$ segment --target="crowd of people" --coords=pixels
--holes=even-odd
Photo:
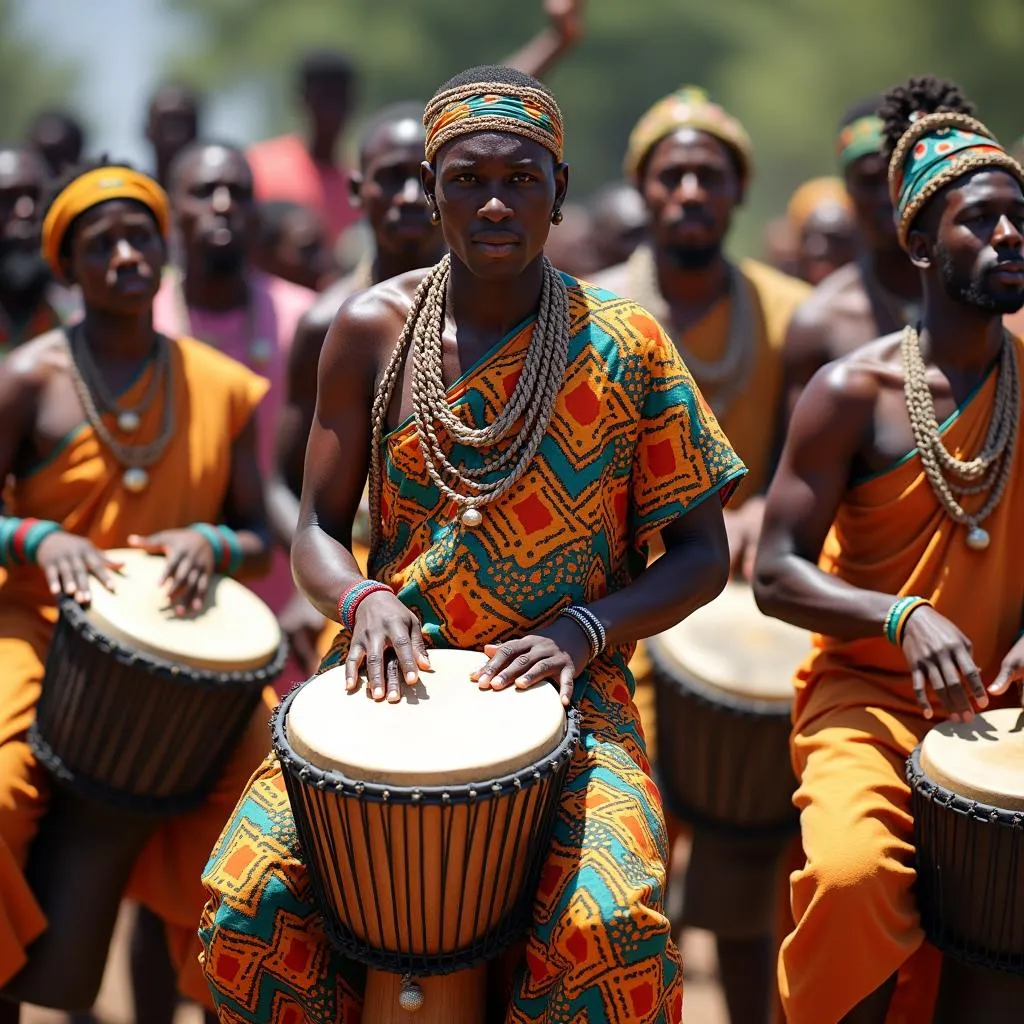
[[[167,591],[181,613],[201,607],[212,575],[230,564],[277,614],[291,654],[277,691],[335,664],[389,702],[428,665],[432,645],[484,651],[476,683],[494,689],[551,679],[581,712],[584,739],[571,767],[522,964],[508,979],[509,1022],[678,1022],[685,1010],[675,924],[715,934],[720,977],[732,1024],[931,1021],[940,960],[923,935],[914,903],[911,824],[903,761],[933,722],[1013,700],[1010,683],[1024,679],[1024,583],[1014,569],[1023,486],[1017,440],[1024,296],[1024,146],[1001,148],[955,84],[925,77],[852,103],[835,130],[836,176],[809,179],[765,231],[760,259],[729,256],[731,220],[756,182],[750,133],[702,88],[686,84],[638,118],[623,155],[623,176],[580,203],[569,198],[561,112],[542,78],[582,34],[581,2],[548,2],[550,25],[506,62],[451,78],[429,102],[397,102],[364,119],[352,166],[337,158],[353,114],[355,66],[341,53],[310,53],[297,74],[305,131],[244,147],[203,136],[203,97],[178,84],[156,90],[145,117],[151,175],[91,154],[75,118],[53,111],[36,118],[23,142],[0,147],[0,469],[6,478],[0,552],[0,990],[16,977],[46,924],[23,873],[50,785],[28,742],[60,594],[87,603],[95,586],[117,585],[109,549],[130,546],[167,555]],[[159,828],[138,861],[125,897],[139,904],[132,952],[136,1019],[169,1022],[180,994],[228,1024],[335,1024],[359,1019],[360,971],[326,940],[261,707],[205,804]],[[802,838],[783,863],[738,863],[662,809],[653,780],[654,680],[642,642],[716,597],[730,576],[751,581],[763,610],[818,635],[813,654],[797,674],[792,749]],[[438,393],[457,405],[472,426],[446,451],[425,423]],[[670,925],[664,905],[672,861],[684,916]],[[499,434],[485,429],[508,402],[522,413]],[[18,1004],[0,1001],[0,1021],[18,1020]]]

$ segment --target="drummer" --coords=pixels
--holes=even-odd
[[[790,1023],[931,1021],[939,957],[924,941],[914,902],[913,842],[905,759],[933,723],[947,717],[969,719],[1023,677],[1024,537],[1024,455],[1019,434],[1023,343],[1002,330],[1001,316],[1024,307],[1024,169],[963,112],[971,107],[941,82],[919,81],[890,91],[881,109],[888,147],[895,150],[889,171],[901,242],[921,275],[924,303],[921,327],[885,336],[818,371],[797,405],[777,476],[772,485],[756,572],[756,593],[763,610],[818,633],[816,650],[798,673],[792,748],[806,865],[790,877],[795,929],[784,942],[779,967],[781,993]],[[990,468],[972,483],[963,476],[975,456]]]
[[[165,256],[169,214],[167,197],[155,181],[126,167],[96,165],[75,171],[57,184],[43,222],[42,249],[55,274],[82,289],[85,320],[67,333],[55,330],[26,343],[0,365],[0,473],[9,480],[9,515],[0,520],[0,561],[8,573],[0,589],[0,987],[25,964],[25,949],[47,926],[22,872],[47,799],[47,777],[26,743],[56,615],[55,598],[63,593],[85,604],[96,586],[117,587],[116,567],[103,550],[128,545],[169,556],[168,595],[180,614],[201,606],[215,566],[209,531],[190,528],[194,523],[216,526],[226,551],[234,551],[245,575],[265,571],[268,560],[268,534],[258,467],[253,412],[267,390],[265,381],[236,362],[189,338],[167,338],[154,332],[151,314]],[[250,772],[259,764],[266,744],[266,709],[261,707],[213,793],[199,810],[169,821],[158,830],[138,861],[128,893],[164,920],[183,992],[208,1004],[210,996],[195,967],[194,924],[204,899],[199,879],[204,860]],[[0,1021],[17,1020],[17,1005],[0,1002]],[[155,446],[156,460],[141,466],[139,445]]]
[[[521,374],[528,373],[529,415],[553,416],[537,450],[508,494],[478,508],[444,498],[427,475],[439,452],[420,442],[408,413],[422,383],[398,363],[392,402],[373,423],[374,393],[415,305],[414,293],[430,272],[418,271],[371,288],[347,302],[331,326],[321,359],[317,405],[306,462],[300,530],[292,554],[298,582],[323,613],[339,621],[339,598],[358,599],[353,631],[343,630],[325,665],[346,664],[352,688],[364,666],[377,699],[400,700],[401,674],[411,681],[429,664],[424,645],[483,650],[490,659],[475,681],[484,688],[554,683],[582,712],[584,737],[574,758],[542,879],[524,963],[519,965],[508,1020],[520,1023],[558,1019],[674,1024],[680,1020],[682,987],[679,959],[663,909],[666,849],[664,822],[633,704],[628,659],[636,638],[667,627],[717,595],[727,579],[728,555],[721,506],[744,471],[666,336],[646,311],[607,292],[548,274],[540,257],[552,222],[557,222],[569,179],[562,157],[562,118],[554,97],[539,81],[506,67],[472,68],[444,85],[428,106],[423,184],[452,253],[447,324],[433,302],[419,319],[429,337],[443,337],[443,379],[434,382],[475,419],[482,408],[504,407]],[[358,1019],[359,972],[328,946],[302,861],[278,763],[270,757],[254,778],[209,863],[204,880],[212,895],[201,925],[205,969],[223,1020],[282,1024],[298,1015],[312,1022]],[[372,574],[386,585],[369,594],[350,551],[352,524],[367,477],[371,437],[384,435]],[[542,380],[529,351],[531,343],[568,354],[564,375]],[[568,289],[568,320],[555,316],[533,342],[543,286],[553,302],[564,301],[561,280]],[[648,543],[660,530],[667,554],[644,573]],[[480,465],[480,450],[460,446],[456,461]],[[529,441],[512,434],[513,452]]]

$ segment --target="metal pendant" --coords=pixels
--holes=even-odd
[[[149,476],[147,471],[140,467],[130,467],[123,472],[122,477],[122,483],[127,490],[132,493],[139,493],[143,491],[147,488],[149,481]]]
[[[424,994],[420,985],[407,974],[403,979],[398,1001],[402,1010],[410,1013],[414,1013],[421,1009],[424,1003]]]
[[[468,528],[475,528],[481,525],[483,518],[481,513],[474,507],[470,506],[464,510],[461,516],[461,523]]]
[[[116,420],[118,429],[124,433],[132,433],[139,429],[141,421],[139,415],[134,411],[124,411],[119,413]]]
[[[979,551],[987,549],[990,543],[990,536],[988,532],[979,526],[975,525],[969,528],[966,537],[966,545],[973,550]]]

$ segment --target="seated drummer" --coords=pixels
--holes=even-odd
[[[1022,341],[1003,331],[1002,315],[1024,307],[1024,170],[966,114],[971,108],[950,83],[916,80],[889,93],[881,109],[892,159],[889,173],[901,242],[921,274],[924,299],[922,324],[877,340],[818,371],[796,407],[781,465],[771,489],[756,571],[756,595],[764,611],[817,632],[816,649],[798,674],[792,747],[806,865],[790,877],[795,929],[782,946],[779,970],[781,994],[790,1024],[931,1022],[940,960],[925,942],[914,900],[913,839],[905,760],[933,723],[947,718],[968,720],[1024,676],[1024,642],[1020,641],[1024,603],[1024,452],[1019,436]]]
[[[682,1008],[680,961],[663,908],[667,849],[663,815],[639,728],[628,664],[635,640],[665,629],[720,593],[728,576],[728,548],[721,507],[744,472],[670,341],[649,314],[629,300],[546,271],[542,248],[568,191],[560,112],[552,94],[533,78],[504,67],[473,68],[445,84],[428,106],[423,185],[452,254],[447,289],[426,304],[418,288],[446,266],[404,274],[349,299],[333,322],[323,350],[293,563],[299,584],[324,614],[340,622],[338,603],[358,604],[323,665],[346,665],[351,689],[364,667],[377,700],[400,701],[401,685],[429,666],[426,646],[482,650],[489,659],[475,680],[483,689],[552,684],[582,712],[582,741],[572,762],[508,1019],[519,1022],[559,1019],[677,1024]],[[205,872],[211,898],[202,921],[203,965],[223,1022],[334,1024],[359,1020],[361,970],[329,947],[301,855],[279,765],[272,756],[254,777]],[[527,375],[527,419],[552,416],[533,449],[517,424],[500,450],[516,457],[486,480],[513,485],[493,501],[465,502],[472,486],[464,476],[496,451],[421,443],[412,415],[414,402],[429,420],[451,404],[478,428],[499,418],[522,373]],[[387,584],[370,593],[351,553],[351,529],[370,470],[373,579]],[[442,364],[417,381],[408,359],[390,360],[402,333],[410,324],[440,347]],[[453,499],[431,477],[449,456],[460,466]],[[660,531],[668,553],[645,571],[648,543]],[[553,369],[536,362],[547,348]]]
[[[207,346],[187,338],[167,338],[153,331],[151,312],[166,255],[168,198],[153,180],[123,166],[95,166],[59,182],[43,223],[43,251],[54,272],[82,289],[85,319],[68,332],[52,331],[24,344],[0,365],[0,474],[9,479],[7,515],[0,520],[0,562],[8,572],[0,590],[0,987],[25,964],[25,950],[47,925],[22,872],[47,799],[48,779],[26,744],[56,616],[55,597],[65,594],[87,603],[96,581],[117,591],[116,566],[103,551],[130,545],[169,556],[167,590],[179,613],[201,606],[215,563],[210,528],[192,529],[191,524],[218,525],[222,553],[234,551],[244,573],[265,571],[269,551],[252,413],[267,389],[265,380]],[[181,991],[208,1004],[210,996],[195,966],[195,921],[205,900],[200,880],[203,865],[246,780],[266,751],[266,708],[260,708],[213,793],[201,808],[161,825],[139,859],[127,895],[148,907],[166,922],[170,946],[181,969]],[[0,1021],[17,1020],[18,1007],[0,1000]]]

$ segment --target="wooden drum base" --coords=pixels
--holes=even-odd
[[[942,977],[934,1018],[934,1024],[1009,1024],[1020,1020],[1024,1003],[1024,976],[968,965],[946,955],[943,962]]]
[[[372,969],[368,969],[362,1020],[362,1024],[469,1024],[486,1024],[487,965],[480,966],[446,975],[415,979],[424,994],[423,1006],[416,1012],[405,1011],[399,1004],[399,995],[402,989],[402,976]]]

